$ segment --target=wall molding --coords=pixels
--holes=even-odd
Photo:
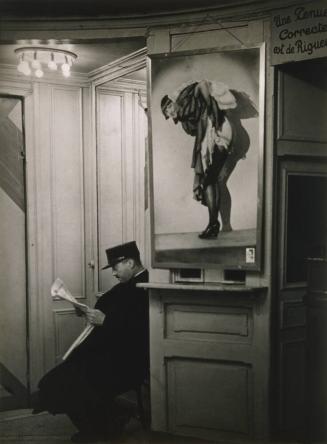
[[[49,39],[55,34],[58,41],[69,38],[73,42],[74,38],[85,40],[93,39],[135,37],[146,37],[153,27],[203,23],[204,19],[215,13],[219,16],[219,20],[239,20],[245,17],[248,19],[268,17],[275,9],[283,9],[298,4],[298,0],[270,0],[263,2],[259,0],[239,0],[230,5],[225,1],[220,5],[185,9],[158,13],[151,13],[139,15],[131,15],[125,14],[124,16],[102,15],[101,18],[92,16],[86,17],[58,17],[55,21],[52,17],[32,18],[6,18],[2,18],[0,37],[0,41],[10,43],[20,39],[36,38]]]
[[[147,49],[146,47],[118,59],[97,69],[90,72],[89,75],[89,79],[92,83],[94,87],[121,77],[134,72],[141,69],[146,68],[146,61]]]
[[[141,92],[142,94],[146,94],[146,81],[141,80],[127,79],[118,79],[111,81],[108,85],[98,86],[97,91],[101,92],[111,91],[118,92],[116,91],[127,92],[131,92],[136,93]]]
[[[20,80],[16,80],[12,77],[14,76],[9,76],[8,81],[5,76],[4,78],[2,75],[1,70],[0,68],[0,92],[1,94],[5,94],[19,96],[25,98],[28,96],[33,94],[33,84],[30,82],[24,82]]]

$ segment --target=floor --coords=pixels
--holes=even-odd
[[[60,444],[71,443],[70,439],[71,435],[75,433],[76,429],[65,415],[58,415],[54,416],[46,413],[42,413],[38,415],[32,415],[30,408],[5,412],[0,412],[0,443],[15,444]],[[140,424],[136,419],[132,419],[128,425],[123,435],[114,441],[99,441],[99,444],[103,443],[112,444],[211,444],[207,441],[186,437],[175,436],[165,433],[160,433],[149,430],[143,430]],[[256,440],[254,444],[303,444],[303,440],[297,441],[292,440],[288,441],[265,441],[265,443]],[[225,444],[220,441],[219,444]]]

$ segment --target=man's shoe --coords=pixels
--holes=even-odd
[[[39,398],[38,398],[32,403],[33,411],[32,409],[32,414],[38,414],[47,410],[42,404]]]
[[[32,412],[33,415],[38,414],[47,410],[41,407],[37,407],[33,409]]]

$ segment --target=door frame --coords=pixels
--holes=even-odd
[[[275,118],[274,133],[274,154],[275,176],[274,201],[274,229],[273,236],[275,240],[273,247],[272,294],[275,294],[272,317],[272,337],[274,353],[272,357],[273,372],[272,391],[273,431],[279,439],[289,436],[295,438],[294,433],[300,431],[304,426],[304,421],[298,420],[299,415],[305,416],[305,409],[301,403],[305,404],[305,395],[303,387],[302,398],[300,391],[292,386],[294,380],[292,370],[296,362],[303,367],[302,375],[297,371],[297,378],[305,379],[304,369],[305,354],[306,316],[303,298],[306,292],[307,281],[297,282],[287,282],[286,275],[287,249],[287,196],[288,178],[290,174],[306,174],[311,175],[322,171],[321,160],[326,161],[326,138],[322,139],[319,134],[315,134],[309,126],[307,131],[297,133],[299,127],[287,119],[292,112],[284,106],[288,97],[289,87],[291,80],[286,78],[302,70],[302,64],[316,63],[318,58],[310,61],[299,61],[293,64],[280,65],[274,68],[275,72],[275,93],[274,114]]]
[[[30,384],[30,377],[29,364],[30,360],[29,353],[30,355],[29,338],[29,300],[28,281],[29,283],[28,269],[27,236],[28,236],[27,229],[27,203],[26,180],[26,162],[25,119],[24,120],[25,112],[25,103],[24,96],[20,95],[23,91],[19,90],[14,90],[2,88],[0,83],[0,99],[3,98],[16,99],[20,101],[21,105],[21,111],[23,143],[22,153],[23,167],[23,175],[24,197],[25,210],[24,227],[24,236],[25,276],[25,305],[26,309],[25,320],[25,345],[26,367],[26,387],[21,383],[17,382],[17,396],[14,394],[10,397],[2,399],[0,407],[0,410],[9,410],[13,408],[20,408],[25,407],[29,404]],[[4,374],[6,374],[6,368],[4,368]]]
[[[42,160],[37,154],[37,148],[40,143],[37,126],[40,92],[38,82],[22,80],[11,70],[1,69],[0,94],[22,98],[24,113],[25,146],[26,168],[25,166],[26,195],[26,253],[28,268],[27,273],[28,325],[29,334],[28,341],[29,360],[28,364],[29,384],[30,394],[36,390],[38,382],[43,375],[47,364],[45,351],[46,331],[44,322],[48,308],[48,302],[44,295],[48,294],[48,287],[41,273],[44,253],[46,248],[44,237],[38,225],[38,209],[41,208],[42,194],[40,172],[42,168]],[[97,266],[97,262],[93,259],[97,257],[96,186],[96,126],[95,89],[97,85],[117,78],[142,68],[146,67],[146,58],[147,48],[143,48],[89,73],[83,83],[83,100],[85,104],[83,119],[83,132],[85,139],[85,164],[89,165],[88,172],[84,177],[85,183],[85,213],[89,226],[90,238],[86,239],[88,246],[85,259],[89,267]],[[94,282],[87,282],[86,294],[93,294],[98,287],[97,276],[98,270],[94,269]]]
[[[322,163],[320,158],[303,158],[302,157],[279,157],[278,162],[278,189],[276,195],[278,199],[277,212],[278,216],[277,237],[278,253],[276,257],[277,298],[278,308],[278,347],[277,351],[278,361],[277,379],[278,389],[278,405],[277,432],[283,436],[290,434],[305,432],[305,418],[306,412],[305,408],[306,352],[306,307],[303,299],[307,290],[307,281],[287,282],[286,276],[287,248],[287,229],[288,213],[287,209],[288,187],[288,179],[290,175],[319,176],[327,177],[326,167],[327,163],[326,157]],[[299,362],[303,362],[303,368],[299,369],[298,373],[304,380],[303,386],[298,389],[299,399],[294,404],[301,409],[300,413],[303,419],[299,419],[299,426],[295,428],[290,418],[287,401],[287,392],[288,382],[286,378],[285,362],[287,353],[291,348],[295,352]]]
[[[27,265],[26,274],[27,332],[27,356],[28,390],[30,391],[36,382],[43,369],[43,355],[39,352],[43,345],[42,340],[43,334],[41,318],[43,307],[42,298],[40,296],[40,277],[37,272],[40,259],[38,254],[37,241],[37,237],[36,214],[37,208],[35,192],[36,184],[36,169],[34,125],[34,88],[32,83],[13,81],[3,77],[0,82],[0,94],[10,97],[19,97],[22,101],[23,109],[25,153],[25,190],[26,218],[25,222],[26,230],[26,261]]]

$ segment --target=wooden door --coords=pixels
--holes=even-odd
[[[314,256],[325,256],[327,249],[326,229],[327,223],[326,215],[327,181],[327,132],[325,123],[327,103],[326,59],[320,59],[307,62],[289,64],[280,68],[278,75],[278,100],[277,117],[278,122],[276,146],[277,150],[278,180],[278,191],[276,195],[278,254],[276,258],[276,310],[278,319],[276,333],[276,391],[276,423],[278,432],[295,437],[303,436],[306,426],[306,401],[305,397],[306,377],[306,309],[303,299],[307,291],[307,258]]]
[[[0,97],[0,259],[0,296],[1,300],[0,319],[0,410],[16,408],[25,406],[28,398],[28,384],[27,322],[26,247],[25,167],[24,156],[23,117],[23,106],[21,98],[9,97]]]
[[[38,211],[37,253],[38,277],[38,310],[33,312],[31,323],[39,322],[41,324],[38,333],[42,338],[43,348],[41,352],[31,346],[31,357],[34,367],[33,389],[35,388],[40,377],[57,363],[84,327],[84,318],[77,317],[74,309],[70,303],[51,296],[51,285],[57,277],[61,278],[74,296],[84,303],[91,304],[89,283],[92,279],[92,271],[86,264],[90,257],[87,233],[89,229],[86,220],[84,182],[89,166],[84,161],[86,146],[83,129],[84,119],[86,113],[84,103],[88,102],[87,91],[83,92],[82,88],[73,84],[63,85],[44,82],[34,86],[34,94],[37,99],[35,118],[38,124],[36,133],[35,168],[36,200]]]
[[[321,257],[326,254],[327,236],[327,213],[326,209],[327,195],[327,163],[321,161],[285,160],[280,163],[280,184],[279,203],[280,207],[279,230],[280,249],[279,260],[279,304],[280,314],[279,337],[280,379],[280,396],[279,417],[281,430],[285,432],[303,434],[305,430],[306,410],[306,386],[307,382],[306,367],[306,309],[304,300],[307,290],[307,257]]]

